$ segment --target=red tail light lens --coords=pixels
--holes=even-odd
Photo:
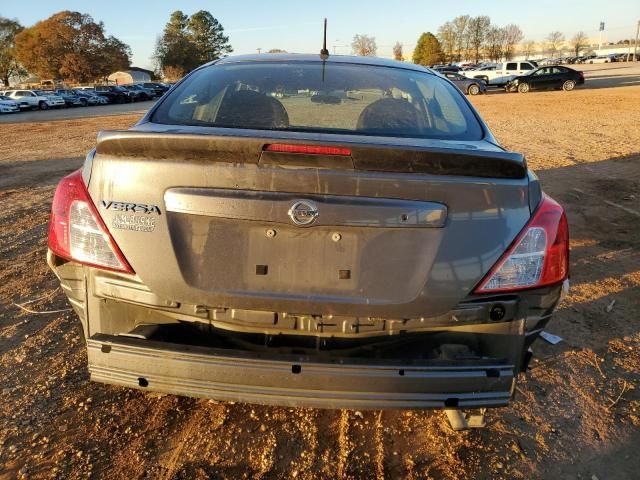
[[[489,272],[475,290],[476,293],[506,292],[539,287],[560,283],[569,277],[569,233],[567,220],[563,208],[556,202],[548,196],[544,195],[540,205],[527,225],[505,253]]]
[[[284,144],[269,144],[264,146],[264,151],[284,153],[296,153],[316,155],[326,155],[347,156],[351,156],[351,151],[349,148],[328,146],[310,145]]]
[[[56,189],[53,201],[51,218],[49,228],[48,246],[51,251],[58,256],[84,264],[105,269],[130,273],[134,273],[115,242],[97,211],[87,191],[82,178],[82,171],[79,170],[62,179]]]

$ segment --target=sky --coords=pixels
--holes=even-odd
[[[163,29],[172,11],[180,9],[188,15],[202,9],[210,11],[222,24],[236,54],[255,53],[259,47],[263,52],[276,47],[290,52],[311,53],[318,52],[321,47],[323,18],[328,17],[328,47],[331,53],[349,54],[351,40],[355,34],[367,34],[376,37],[379,56],[391,56],[392,47],[397,40],[404,45],[405,52],[412,51],[420,34],[426,31],[436,33],[439,26],[459,15],[487,15],[498,26],[514,23],[520,26],[527,40],[542,41],[550,31],[559,30],[568,38],[582,29],[590,37],[597,37],[600,21],[605,22],[605,38],[613,42],[635,36],[636,23],[640,20],[640,0],[564,0],[537,0],[533,2],[523,2],[498,0],[398,1],[349,1],[320,0],[313,2],[304,1],[228,0],[208,1],[184,0],[177,2],[155,2],[111,0],[99,2],[83,0],[32,0],[27,3],[6,1],[0,7],[0,16],[18,19],[24,26],[29,26],[61,10],[70,10],[91,14],[95,20],[104,22],[106,32],[129,44],[133,53],[132,66],[153,68],[152,55],[156,39]]]

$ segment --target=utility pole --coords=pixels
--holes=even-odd
[[[640,30],[640,20],[638,20],[637,24],[635,40],[634,47],[634,62],[636,62],[638,61],[637,52],[638,42]]]
[[[261,54],[261,52],[262,48],[257,48],[257,53],[260,54]]]

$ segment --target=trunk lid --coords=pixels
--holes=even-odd
[[[219,308],[231,308],[314,315],[350,315],[389,318],[430,317],[448,312],[476,285],[518,234],[530,216],[525,162],[521,155],[504,152],[488,142],[410,141],[330,135],[296,135],[224,129],[226,134],[200,134],[196,128],[187,133],[165,128],[164,132],[134,131],[101,133],[93,160],[88,189],[108,228],[138,276],[154,293],[176,302]],[[268,145],[281,144],[339,146],[350,150],[350,155],[317,155],[268,151]]]

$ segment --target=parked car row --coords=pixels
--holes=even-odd
[[[120,104],[130,102],[151,100],[160,96],[169,90],[170,86],[159,82],[142,82],[133,84],[116,86],[112,85],[98,85],[90,87],[80,87],[67,89],[45,90],[12,89],[6,90],[0,90],[0,113],[13,113],[25,110],[46,110],[50,108],[83,107],[110,104]]]
[[[546,58],[537,61],[541,65],[550,65],[573,64],[593,64],[602,63],[625,62],[634,61],[636,59],[633,53],[620,53],[601,55],[597,55],[594,53],[589,55],[560,57],[554,58]]]
[[[559,89],[557,90],[571,91],[578,85],[583,85],[585,80],[583,72],[559,65],[537,67],[528,62],[506,62],[490,70],[473,70],[456,72],[448,71],[439,71],[464,93],[470,95],[475,95],[486,93],[488,86],[496,86],[502,88],[507,92],[514,92],[527,93],[532,90]]]

